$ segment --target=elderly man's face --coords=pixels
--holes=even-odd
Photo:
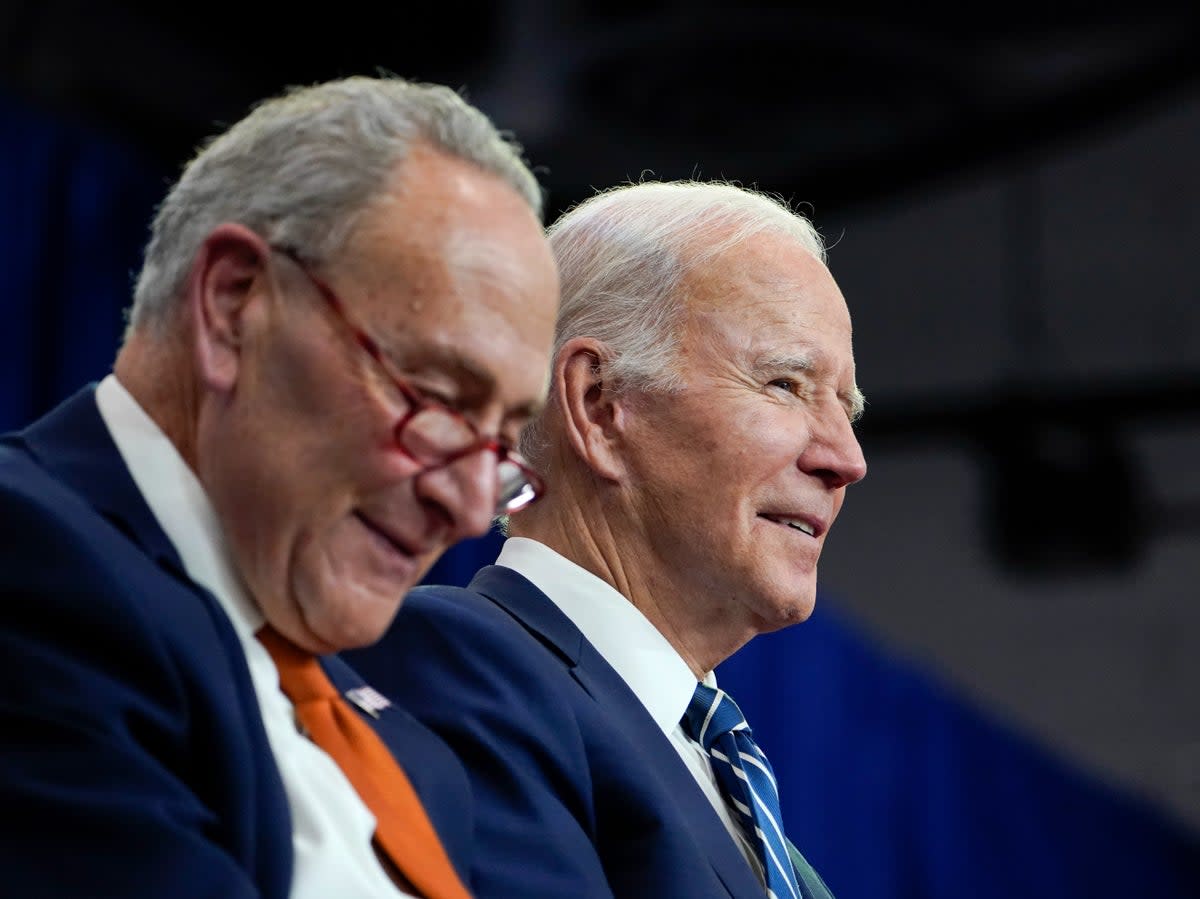
[[[404,596],[449,544],[488,529],[496,497],[496,455],[483,450],[439,468],[423,469],[397,446],[393,428],[405,410],[404,400],[326,306],[305,271],[281,253],[272,253],[258,295],[246,306],[244,338],[234,396],[200,448],[201,476],[216,505],[236,567],[269,621],[294,641],[320,653],[375,641],[388,626]],[[389,195],[361,219],[344,254],[311,269],[344,302],[345,310],[377,344],[393,370],[426,395],[461,411],[483,433],[513,439],[543,399],[558,296],[557,276],[539,222],[517,194],[502,181],[460,161],[418,146],[403,165]]]
[[[851,424],[862,400],[856,386],[849,313],[841,293],[825,267],[786,238],[767,235],[733,249],[692,280],[681,364],[686,387],[679,394],[636,396],[629,419],[633,478],[629,495],[643,548],[640,562],[657,584],[656,595],[670,595],[690,627],[748,637],[806,619],[814,606],[818,557],[843,501],[846,487],[865,476],[865,461]]]

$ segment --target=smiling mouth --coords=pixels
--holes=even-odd
[[[815,527],[810,523],[801,519],[775,515],[765,514],[759,516],[774,523],[780,524],[801,532],[811,537],[817,536]]]
[[[355,513],[355,517],[361,522],[366,529],[387,545],[390,550],[396,554],[407,558],[411,558],[415,555],[394,539],[385,531],[367,517],[360,513]]]

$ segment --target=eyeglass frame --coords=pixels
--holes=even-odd
[[[546,488],[543,478],[501,437],[483,435],[476,424],[460,411],[424,395],[405,378],[395,372],[375,340],[348,313],[344,302],[327,282],[311,271],[311,264],[294,248],[285,245],[267,244],[270,250],[285,257],[299,269],[316,289],[323,302],[323,307],[330,311],[360,349],[364,351],[410,406],[392,428],[392,437],[395,444],[407,457],[424,466],[422,472],[442,468],[479,451],[491,451],[496,454],[498,463],[508,462],[515,466],[524,476],[528,488],[518,492],[514,499],[529,497],[516,506],[498,501],[495,515],[508,515],[520,511],[544,496]],[[433,464],[427,464],[416,458],[400,439],[403,431],[420,412],[431,408],[440,410],[463,423],[476,438],[466,447],[453,452]]]

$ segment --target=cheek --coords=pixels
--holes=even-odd
[[[323,425],[309,424],[278,406],[267,408],[247,408],[242,427],[228,430],[222,438],[226,451],[219,456],[234,462],[218,479],[217,503],[246,577],[258,593],[278,594],[292,567],[324,540],[350,512],[370,481],[366,468],[370,453],[353,449],[359,424],[353,416],[327,417]],[[230,446],[245,448],[240,452],[228,452]]]
[[[375,396],[360,362],[334,335],[319,327],[314,326],[287,339],[277,340],[251,376],[253,382],[245,385],[245,395],[255,412],[279,430],[279,439],[275,445],[281,449],[292,439],[304,445],[328,441],[340,433],[352,434],[361,427]]]
[[[248,413],[257,420],[258,435],[270,453],[267,475],[278,491],[299,509],[329,501],[330,494],[344,493],[369,480],[372,460],[381,461],[375,450],[388,448],[391,442],[390,419],[359,369],[327,347],[323,352],[281,354]]]
[[[809,421],[802,412],[778,410],[775,414],[757,419],[752,428],[747,429],[744,439],[747,466],[761,472],[766,479],[793,472],[801,466],[801,458],[809,447],[812,437]]]

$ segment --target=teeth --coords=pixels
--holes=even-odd
[[[802,520],[778,517],[765,516],[776,522],[801,531],[810,536],[815,536],[814,528],[808,523]]]

